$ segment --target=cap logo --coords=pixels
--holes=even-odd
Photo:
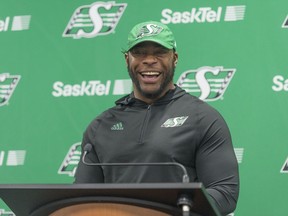
[[[148,24],[144,26],[139,30],[139,32],[136,37],[138,39],[143,38],[141,37],[152,36],[157,35],[162,32],[163,29],[164,28],[155,24]]]

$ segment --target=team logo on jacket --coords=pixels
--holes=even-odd
[[[287,15],[282,25],[282,28],[288,28],[288,15]]]
[[[2,106],[8,103],[15,89],[18,84],[19,81],[21,77],[20,75],[11,75],[8,73],[4,73],[0,74],[0,106]]]
[[[162,127],[168,128],[173,127],[175,127],[182,126],[186,120],[187,120],[188,116],[182,116],[180,117],[170,118],[165,121],[161,126]]]
[[[288,173],[288,158],[287,158],[282,167],[280,172],[283,173]]]
[[[177,84],[189,93],[194,95],[205,101],[214,101],[222,98],[236,70],[237,69],[225,69],[221,66],[212,67],[205,66],[194,70],[189,70],[181,74],[177,82]]]
[[[64,174],[68,175],[72,177],[74,176],[77,168],[77,166],[80,160],[81,154],[81,142],[80,142],[72,145],[62,163],[58,171],[58,174]]]
[[[65,30],[64,29],[63,37],[73,37],[74,39],[87,38],[91,38],[95,37],[99,35],[106,35],[112,33],[119,21],[127,5],[126,3],[104,2],[96,2],[89,5],[85,5],[80,7],[76,9],[71,18]]]

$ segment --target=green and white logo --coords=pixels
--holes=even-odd
[[[58,171],[58,174],[65,174],[71,176],[69,177],[73,177],[75,174],[77,167],[78,164],[80,160],[81,154],[81,142],[79,142],[72,145],[62,163]]]
[[[143,26],[139,31],[139,33],[138,33],[136,38],[138,39],[143,37],[146,36],[153,36],[159,34],[163,29],[162,27],[154,24],[150,24]]]
[[[220,99],[223,95],[227,88],[232,78],[235,73],[236,69],[225,69],[221,66],[211,67],[205,66],[194,70],[189,70],[181,74],[177,82],[178,85],[188,92],[198,97],[202,100],[207,101],[214,101]]]
[[[182,117],[177,117],[168,119],[160,126],[163,127],[167,128],[174,127],[178,127],[183,125],[186,120],[187,120],[188,116],[180,116]]]
[[[124,79],[122,80],[106,80],[108,81],[94,80],[82,81],[79,83],[73,83],[75,84],[67,83],[63,83],[63,81],[57,81],[53,83],[53,88],[52,95],[55,97],[68,97],[91,96],[107,96],[112,94],[113,95],[123,95],[128,94],[131,92],[132,88],[132,83],[130,79]]]
[[[112,33],[119,21],[127,5],[126,3],[104,2],[96,2],[90,5],[85,5],[80,7],[76,9],[63,33],[63,37],[73,37],[74,39],[87,38],[92,38],[101,35],[106,35]]]
[[[20,75],[11,75],[8,73],[3,73],[1,74],[0,75],[0,106],[2,106],[8,103],[15,89],[18,84],[21,77]]]
[[[223,22],[240,21],[244,20],[245,17],[246,5],[238,5],[234,6],[230,6],[222,7],[221,6],[213,9],[213,8],[208,6],[204,7],[192,8],[190,10],[180,11],[175,11],[169,8],[167,8],[163,9],[161,14],[163,19],[159,20],[164,24],[177,24],[186,23],[184,24],[191,23],[191,24],[198,23],[214,23]]]

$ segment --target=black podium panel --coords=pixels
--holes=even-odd
[[[211,200],[210,199],[201,183],[142,183],[140,184],[68,184],[30,185],[29,184],[13,185],[5,184],[0,186],[0,196],[13,212],[18,216],[39,216],[48,215],[57,210],[71,205],[96,202],[105,203],[119,203],[140,206],[165,212],[174,216],[182,215],[181,208],[177,205],[178,201],[181,196],[189,196],[193,202],[191,211],[204,216],[221,216]]]

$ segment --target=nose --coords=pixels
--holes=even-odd
[[[143,64],[152,65],[157,63],[157,61],[158,61],[156,56],[152,54],[147,54],[143,60]]]

